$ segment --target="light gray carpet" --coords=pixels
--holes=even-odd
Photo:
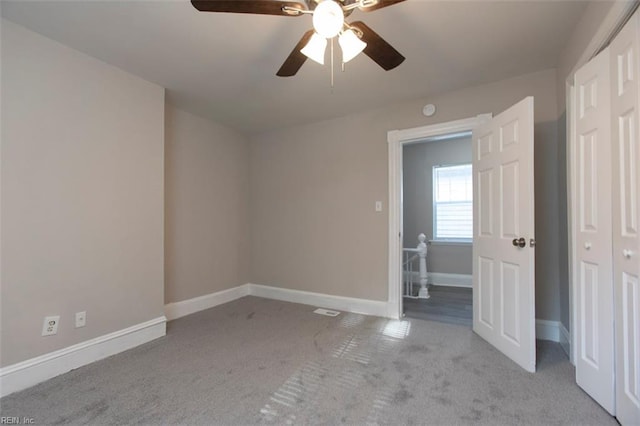
[[[167,336],[145,345],[71,372],[0,400],[2,416],[33,417],[36,424],[209,424],[232,425],[270,424],[448,424],[537,424],[614,425],[615,421],[575,385],[574,370],[557,344],[542,342],[539,346],[537,374],[526,373],[478,337],[468,327],[416,319],[397,321],[351,314],[330,318],[312,313],[313,307],[250,297],[170,322]]]

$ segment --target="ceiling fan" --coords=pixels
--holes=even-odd
[[[304,15],[312,15],[314,29],[307,31],[302,37],[276,74],[277,76],[286,77],[295,75],[308,57],[323,65],[327,41],[337,36],[343,55],[343,64],[363,52],[384,69],[388,71],[400,65],[406,59],[400,53],[369,27],[361,21],[348,23],[344,20],[356,9],[368,12],[396,4],[406,0],[307,0],[291,1],[269,0],[190,0],[194,7],[199,11],[210,12],[242,13],[294,17]]]

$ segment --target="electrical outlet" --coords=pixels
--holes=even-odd
[[[77,328],[84,327],[86,324],[86,311],[81,311],[83,312],[77,312],[75,315],[75,327]]]
[[[56,316],[49,316],[44,318],[42,333],[42,336],[46,336],[58,334],[57,333],[60,316],[58,315]]]

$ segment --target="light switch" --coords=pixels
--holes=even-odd
[[[382,212],[382,201],[376,201],[375,204],[375,211],[378,212]]]

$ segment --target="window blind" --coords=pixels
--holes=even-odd
[[[471,240],[473,233],[472,168],[471,164],[451,166],[434,166],[433,171],[433,178],[434,188],[433,192],[434,208],[434,238],[449,240]]]

